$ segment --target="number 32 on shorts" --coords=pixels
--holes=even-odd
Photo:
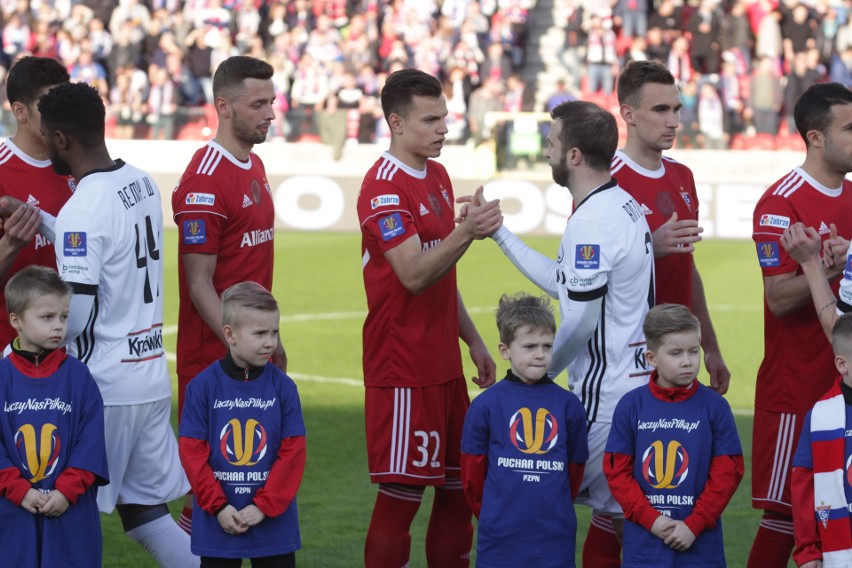
[[[412,465],[419,468],[426,466],[428,461],[429,467],[441,467],[439,456],[441,442],[439,433],[433,430],[428,432],[421,430],[414,431],[414,437],[418,440],[415,449],[420,455],[412,461]]]

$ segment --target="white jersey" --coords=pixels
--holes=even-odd
[[[163,283],[162,242],[163,225],[160,192],[153,179],[141,170],[118,160],[114,169],[93,171],[81,179],[74,194],[59,212],[56,223],[56,255],[60,276],[82,294],[97,287],[92,313],[83,333],[70,343],[68,352],[87,364],[98,385],[106,406],[146,403],[171,397],[171,385],[162,343]]]
[[[569,385],[585,405],[588,420],[594,422],[610,422],[616,405],[624,393],[648,382],[651,371],[644,360],[645,341],[642,325],[646,314],[654,302],[654,269],[651,233],[640,205],[613,181],[593,192],[581,202],[568,220],[557,258],[560,284],[558,294],[563,320],[568,301],[585,301],[603,297],[602,306],[596,328],[585,349],[568,365]]]

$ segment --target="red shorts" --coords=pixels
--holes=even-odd
[[[365,416],[369,471],[372,483],[399,483],[422,486],[443,485],[446,475],[460,477],[460,448],[464,418],[470,403],[465,379],[461,377],[443,384],[421,388],[385,387],[365,387]]]
[[[791,465],[805,418],[805,414],[779,413],[756,409],[754,418],[752,456],[752,504],[754,508],[767,510],[788,516],[792,515],[791,500]]]

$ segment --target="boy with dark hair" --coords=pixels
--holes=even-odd
[[[212,364],[189,383],[179,432],[181,459],[191,483],[195,498],[192,550],[201,557],[201,567],[240,567],[242,558],[251,557],[253,567],[288,568],[295,566],[295,551],[301,547],[295,498],[305,468],[305,431],[297,388],[292,380],[269,361],[278,343],[279,313],[275,298],[264,288],[255,282],[243,282],[230,287],[223,295],[222,328],[230,349],[224,359]]]
[[[22,57],[10,68],[6,81],[7,98],[16,121],[17,129],[12,137],[0,143],[0,195],[13,198],[23,203],[9,218],[4,220],[0,232],[0,283],[23,268],[34,264],[55,268],[56,262],[52,245],[44,235],[37,233],[41,222],[39,210],[55,218],[62,206],[71,197],[75,182],[71,177],[55,174],[48,158],[43,137],[39,131],[40,117],[37,106],[39,98],[53,86],[68,82],[69,74],[60,62],[52,58]],[[0,314],[0,350],[8,345],[16,335],[5,314]],[[0,287],[0,307],[4,304]]]
[[[725,559],[720,516],[742,480],[744,469],[742,450],[730,408],[722,396],[697,381],[701,360],[700,323],[684,305],[664,304],[649,310],[643,326],[647,344],[646,359],[655,369],[649,383],[624,395],[616,408],[604,459],[604,470],[613,494],[625,512],[622,567],[725,567]]]
[[[577,523],[573,505],[579,490],[588,453],[584,411],[577,396],[553,382],[547,375],[551,360],[556,324],[547,299],[519,294],[501,297],[497,313],[501,356],[510,362],[510,369],[504,379],[474,399],[466,416],[462,441],[462,476],[466,498],[478,520],[477,565],[494,566],[574,567]]]
[[[456,282],[455,265],[474,240],[484,238],[503,222],[496,201],[472,207],[466,221],[455,225],[453,185],[445,168],[438,162],[447,132],[447,104],[439,80],[415,68],[392,72],[382,90],[382,105],[391,134],[390,146],[365,174],[357,204],[362,236],[362,264],[368,311],[363,333],[366,438],[371,481],[379,486],[365,545],[366,568],[398,568],[409,561],[411,536],[408,531],[421,503],[425,486],[436,487],[426,540],[426,557],[431,566],[467,568],[473,533],[471,513],[460,486],[460,443],[462,426],[469,400],[458,339],[466,343],[478,374],[472,381],[483,389],[494,382],[495,364],[465,307]]]
[[[822,396],[807,415],[792,463],[792,506],[794,519],[795,541],[793,559],[799,568],[826,568],[852,566],[852,535],[849,505],[852,501],[852,486],[847,479],[852,452],[848,435],[852,427],[852,314],[845,314],[836,319],[832,332],[832,345],[835,356],[834,363],[839,374],[830,390]]]
[[[31,266],[16,273],[4,287],[12,326],[19,332],[9,356],[0,360],[0,394],[4,411],[0,416],[0,539],[4,564],[29,568],[56,566],[101,566],[102,538],[96,496],[98,486],[108,484],[104,430],[104,406],[99,390],[87,367],[58,348],[64,341],[71,289],[54,270],[40,266]]]

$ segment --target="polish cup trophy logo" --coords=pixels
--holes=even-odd
[[[558,440],[558,423],[555,417],[545,408],[539,408],[533,421],[532,412],[529,408],[524,407],[515,412],[509,420],[510,440],[517,449],[526,454],[542,454],[546,453],[555,446]]]
[[[663,441],[657,440],[650,445],[645,451],[642,458],[642,472],[645,480],[655,489],[675,489],[685,480],[688,474],[689,458],[686,449],[678,441],[670,441],[664,449]]]
[[[246,420],[245,427],[238,419],[234,418],[229,421],[222,429],[220,433],[220,449],[222,456],[233,466],[253,466],[265,456],[268,448],[267,435],[262,425],[255,419]]]

